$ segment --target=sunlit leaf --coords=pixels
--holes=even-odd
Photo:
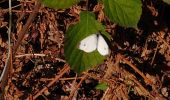
[[[142,11],[142,7],[141,7],[142,5],[141,0],[103,0],[104,5],[104,9],[106,16],[108,16],[112,22],[116,23],[122,26],[129,27],[137,27],[138,22],[140,18]]]
[[[94,88],[102,90],[106,90],[108,87],[107,83],[100,83]]]
[[[48,7],[53,8],[61,9],[68,8],[77,3],[79,0],[40,0],[44,5]]]
[[[108,33],[106,33],[104,28],[95,18],[94,14],[89,12],[81,12],[80,15],[80,22],[73,26],[69,27],[67,33],[66,31],[65,40],[64,51],[67,62],[69,63],[72,69],[79,73],[81,73],[83,71],[87,70],[92,67],[97,65],[103,62],[106,57],[107,56],[104,56],[100,55],[98,51],[96,50],[92,52],[88,53],[81,50],[79,48],[80,41],[86,37],[92,34],[94,34],[100,31],[101,33],[107,37],[109,37]]]

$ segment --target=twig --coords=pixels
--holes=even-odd
[[[11,33],[12,21],[12,15],[11,8],[12,10],[11,5],[11,0],[9,0],[9,21],[8,36],[8,52],[5,66],[4,67],[3,71],[0,77],[1,87],[2,92],[4,93],[5,85],[7,84],[7,80],[10,67],[11,63],[11,52],[12,54],[11,49],[11,36],[10,38]],[[3,98],[3,94],[2,93],[1,98]]]
[[[154,100],[154,97],[141,85],[138,81],[134,80],[136,79],[132,76],[129,78],[134,81],[133,82],[137,84],[139,86],[143,93],[146,93],[146,95],[150,95],[148,96],[153,99],[150,100]]]
[[[39,96],[46,90],[51,86],[57,81],[60,80],[58,79],[64,75],[62,74],[64,74],[71,68],[66,64],[64,67],[54,79],[55,80],[53,80],[45,87],[41,90],[35,95],[33,96],[33,100],[34,100]]]
[[[108,87],[105,91],[101,99],[101,100],[105,100],[104,99],[107,95],[110,90],[110,87]]]
[[[137,70],[137,67],[123,57],[123,55],[118,55],[123,61],[124,62],[130,66],[132,68],[140,75],[142,76],[140,77],[143,77],[146,83],[152,84],[153,82],[146,77],[138,68]]]
[[[56,58],[54,59],[60,62],[66,62],[66,61],[60,58]]]
[[[13,49],[13,54],[14,56],[21,42],[24,37],[24,36],[27,32],[28,29],[36,15],[39,9],[41,4],[40,4],[39,0],[36,5],[34,10],[29,17],[26,23],[23,27],[21,31],[19,33],[19,37],[17,42],[16,43],[16,44]]]
[[[151,65],[153,65],[154,60],[157,52],[158,50],[158,45],[160,44],[157,44],[157,46],[153,56],[151,61]]]
[[[84,80],[85,80],[88,75],[87,74],[89,73],[86,73],[82,78],[80,82],[79,83],[70,94],[68,98],[68,100],[73,100],[70,98],[72,98],[75,92],[80,86]]]
[[[61,78],[58,80],[65,81],[78,79],[82,79],[84,77],[73,77],[69,78]],[[53,78],[49,78],[51,79],[47,78],[41,78],[40,81],[50,81],[55,79]]]
[[[27,13],[31,13],[35,11],[27,10],[22,11],[20,10],[12,10],[12,12],[21,13],[26,12]],[[1,10],[1,12],[7,12],[6,8],[5,10]]]
[[[9,34],[8,39],[8,44],[9,42],[8,46],[9,44],[8,50],[9,50],[7,59],[6,64],[6,66],[5,66],[1,75],[0,81],[2,81],[1,84],[1,90],[4,92],[5,87],[7,83],[7,80],[10,68],[12,64],[13,63],[9,63],[12,62],[12,56],[14,55],[15,55],[16,52],[18,47],[19,47],[20,44],[24,36],[33,20],[36,14],[36,13],[38,10],[40,6],[40,2],[37,2],[37,6],[36,4],[35,9],[33,13],[32,12],[28,19],[26,25],[24,25],[23,29],[20,31],[18,40],[15,46],[14,45],[14,50],[13,55],[12,54],[12,50],[10,44],[10,37],[12,21],[11,18],[12,20],[11,9],[11,0],[9,0],[9,13],[10,17],[9,22],[9,27],[8,36]],[[3,98],[3,94],[2,93],[1,98]]]
[[[18,58],[28,56],[39,56],[44,57],[48,55],[44,54],[20,54],[22,55],[17,55],[14,57]],[[56,58],[54,59],[60,62],[66,62],[66,61],[60,58]]]
[[[165,43],[166,46],[167,44],[167,46],[170,50],[170,45],[160,36],[158,36],[161,41]]]
[[[45,54],[20,54],[22,55],[17,55],[14,57],[18,58],[28,56],[39,56],[43,57],[47,55]]]

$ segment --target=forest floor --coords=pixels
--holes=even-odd
[[[80,8],[85,7],[86,2],[82,1],[77,5],[65,10],[57,10],[48,8],[41,5],[38,9],[36,16],[32,16],[33,21],[29,21],[30,15],[34,15],[33,11],[36,10],[35,1],[19,1],[13,0],[12,5],[12,21],[11,40],[12,52],[13,54],[11,58],[9,72],[9,77],[5,78],[9,81],[2,80],[1,85],[1,92],[7,100],[27,99],[46,100],[63,100],[67,99],[96,100],[100,99],[107,100],[121,99],[125,100],[130,99],[139,99],[141,100],[146,99],[157,100],[170,99],[170,24],[170,6],[158,0],[148,0],[150,1],[143,0],[143,10],[141,18],[138,25],[138,29],[121,27],[111,22],[104,16],[99,16],[101,12],[96,13],[98,20],[103,19],[101,22],[106,26],[106,31],[111,35],[113,48],[111,48],[111,54],[107,58],[104,63],[95,68],[81,74],[82,75],[77,75],[70,67],[65,60],[64,53],[64,36],[70,24],[76,23],[79,19]],[[0,73],[2,74],[6,62],[8,51],[8,28],[9,22],[8,1],[0,2]],[[92,11],[101,11],[100,5],[94,0],[89,0],[89,10]],[[103,82],[107,83],[108,86],[106,90],[95,89],[98,84]],[[7,87],[2,87],[4,82]],[[28,31],[24,31],[27,27]],[[30,25],[25,25],[30,22]]]

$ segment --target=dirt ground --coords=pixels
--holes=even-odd
[[[39,100],[64,100],[68,99],[77,100],[132,100],[136,99],[145,100],[170,100],[170,6],[160,0],[143,0],[142,13],[141,18],[138,24],[138,29],[130,28],[125,28],[113,23],[107,18],[103,14],[101,5],[98,4],[96,0],[89,0],[89,11],[95,12],[97,18],[102,24],[106,26],[106,31],[111,35],[112,39],[111,44],[112,44],[111,53],[104,63],[88,71],[78,75],[73,71],[65,60],[64,51],[64,36],[70,24],[78,22],[79,18],[79,13],[86,5],[86,1],[82,0],[79,4],[64,10],[59,10],[51,9],[43,6],[36,5],[35,0],[26,1],[22,0],[18,1],[16,0],[12,0],[12,14],[11,47],[12,47],[8,72],[9,72],[8,77],[4,78],[1,83],[1,93],[6,100],[16,100],[20,99],[22,100],[26,99],[30,100],[34,99]],[[0,73],[2,74],[6,62],[8,51],[8,32],[9,22],[8,1],[0,1]],[[95,88],[100,82],[104,82],[108,84],[108,88],[105,90],[100,90]],[[32,18],[34,20],[28,20]]]

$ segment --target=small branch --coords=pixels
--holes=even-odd
[[[70,98],[72,98],[75,92],[80,86],[82,83],[86,78],[88,76],[87,73],[82,77],[82,78],[78,85],[73,89],[75,90],[72,90],[68,98],[68,100],[73,100]]]
[[[24,37],[24,36],[33,20],[35,16],[37,11],[38,11],[40,6],[40,2],[37,2],[37,6],[36,4],[35,9],[33,13],[32,12],[28,19],[26,25],[24,25],[23,29],[20,31],[18,40],[15,46],[14,47],[13,52],[12,51],[10,43],[10,37],[11,29],[12,21],[12,17],[11,13],[12,15],[11,8],[11,0],[9,0],[9,16],[10,14],[9,19],[9,23],[8,38],[8,46],[9,44],[8,48],[8,52],[9,50],[7,60],[6,59],[6,64],[4,68],[0,78],[1,84],[1,89],[3,93],[5,88],[5,87],[8,81],[8,77],[10,70],[12,66],[12,56],[14,55],[15,55],[16,52],[21,42]],[[1,98],[3,98],[3,94],[1,96],[0,94]],[[13,53],[13,55],[11,54]]]
[[[18,48],[21,43],[23,38],[24,38],[24,36],[27,32],[28,28],[29,30],[29,26],[30,26],[38,11],[41,5],[39,1],[38,1],[33,12],[32,12],[27,21],[23,28],[19,33],[19,36],[17,37],[19,37],[17,42],[16,43],[16,44],[13,49],[13,54],[14,56]]]
[[[130,78],[130,79],[134,81],[133,82],[139,86],[143,93],[147,95],[151,98],[153,98],[150,100],[154,100],[154,98],[148,91],[148,90],[143,87],[142,84],[137,81],[136,80],[132,75]]]
[[[5,86],[7,83],[8,74],[10,69],[11,61],[11,52],[12,54],[11,49],[11,34],[12,20],[12,14],[11,9],[12,11],[11,4],[11,0],[9,0],[9,10],[8,8],[9,12],[9,21],[8,36],[8,52],[6,62],[4,68],[0,77],[1,87],[1,89],[4,93]]]
[[[65,81],[78,79],[82,79],[84,77],[76,77],[78,78],[74,77],[70,77],[72,78],[61,78],[58,80]],[[50,81],[55,79],[53,78],[49,78],[51,79],[47,78],[41,78],[40,81]]]
[[[44,54],[20,54],[22,55],[17,55],[14,57],[18,58],[28,56],[39,56],[44,57],[48,55]],[[54,59],[60,62],[66,62],[66,61],[60,58],[56,58]]]
[[[153,65],[154,60],[157,52],[158,50],[158,45],[160,44],[157,44],[157,46],[153,56],[151,61],[151,65]]]
[[[57,81],[59,80],[59,78],[63,76],[66,72],[70,70],[70,67],[66,64],[64,67],[58,74],[54,79],[55,80],[53,80],[45,87],[41,90],[35,95],[33,96],[33,100],[34,100],[39,96],[46,90],[51,86]]]
[[[143,77],[146,83],[152,84],[153,82],[146,77],[137,67],[123,57],[123,55],[118,55],[123,61],[124,62],[127,64],[132,68],[140,75],[142,76],[140,77]]]
[[[14,57],[18,58],[28,56],[39,56],[43,57],[47,55],[45,54],[20,54],[22,55],[17,55]]]
[[[161,41],[165,43],[166,46],[167,44],[167,46],[170,50],[170,44],[168,44],[160,35],[158,36]]]

